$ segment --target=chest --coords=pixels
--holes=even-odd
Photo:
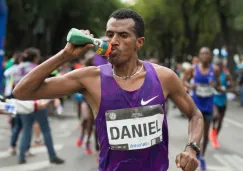
[[[121,78],[114,77],[114,80],[121,89],[127,91],[131,91],[129,92],[135,91],[141,88],[144,83],[146,75],[146,73],[144,72],[140,74],[136,77],[128,79],[119,79]]]
[[[215,79],[215,76],[213,71],[211,70],[204,71],[200,71],[198,68],[197,70],[195,70],[193,75],[194,81],[195,83],[208,84],[212,81],[216,80]]]

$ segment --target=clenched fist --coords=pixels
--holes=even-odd
[[[74,45],[68,42],[65,47],[64,49],[65,53],[69,55],[69,56],[74,58],[78,57],[86,52],[86,51],[94,46],[93,44],[89,44],[82,46]],[[87,35],[91,37],[93,37],[93,35],[92,33],[91,35],[89,30],[80,30],[80,32],[82,32]]]
[[[181,168],[184,171],[195,171],[199,164],[198,160],[196,159],[195,155],[188,152],[184,152],[180,153],[180,154],[176,156],[176,162],[177,168]]]

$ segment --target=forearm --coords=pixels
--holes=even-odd
[[[203,132],[203,118],[201,113],[198,109],[197,111],[189,120],[189,127],[188,132],[189,134],[188,143],[195,142],[200,146],[200,142]],[[188,153],[195,155],[196,157],[196,151],[189,146],[188,145],[185,149],[185,151],[190,152]]]
[[[61,51],[34,69],[30,72],[23,78],[21,80],[16,86],[13,92],[14,96],[17,98],[23,99],[23,97],[33,93],[38,90],[39,87],[43,84],[45,80],[49,75],[52,71],[58,68],[69,60],[66,54],[62,51]]]
[[[189,119],[189,127],[188,131],[189,135],[188,142],[195,142],[199,144],[203,133],[204,122],[203,121],[203,117],[200,111],[197,108],[197,110]]]

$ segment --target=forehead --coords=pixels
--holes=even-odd
[[[130,18],[126,19],[120,19],[110,18],[107,23],[106,31],[119,32],[123,32],[125,31],[130,32],[134,30],[135,23],[133,19]]]
[[[210,50],[207,48],[202,48],[200,51],[200,53],[210,53]]]

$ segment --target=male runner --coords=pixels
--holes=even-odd
[[[227,107],[227,97],[226,92],[222,93],[218,92],[216,92],[213,99],[215,108],[215,115],[213,119],[213,128],[210,133],[210,139],[213,147],[215,148],[219,148],[220,146],[218,142],[218,135],[221,129],[222,124],[225,114]],[[232,78],[229,72],[225,72],[224,69],[224,65],[221,61],[216,64],[218,66],[220,74],[220,78],[221,88],[225,90],[227,90],[231,85],[232,87]]]
[[[221,91],[220,87],[219,89],[220,84],[219,77],[219,72],[220,74],[218,67],[214,66],[210,63],[212,58],[210,49],[206,47],[202,47],[204,48],[201,48],[199,54],[199,58],[200,62],[199,63],[194,65],[184,73],[183,81],[185,86],[190,89],[194,91],[192,97],[195,103],[199,109],[202,113],[204,118],[204,130],[203,141],[200,159],[200,164],[201,170],[206,170],[206,164],[204,158],[205,153],[208,142],[208,139],[210,124],[213,118],[213,98],[214,86],[217,90]],[[193,85],[189,82],[192,78],[193,80]]]
[[[25,100],[30,99],[41,99],[59,97],[81,91],[92,108],[99,137],[100,148],[99,171],[124,170],[144,170],[149,171],[154,170],[161,171],[165,171],[169,168],[168,153],[168,129],[165,111],[165,99],[169,98],[173,100],[177,105],[189,118],[189,133],[188,144],[176,158],[176,163],[177,167],[185,171],[195,171],[198,165],[196,154],[200,151],[196,144],[200,142],[203,130],[203,120],[202,115],[186,92],[180,80],[173,71],[165,67],[139,60],[137,52],[143,45],[145,40],[144,35],[145,30],[143,20],[140,15],[134,11],[127,9],[119,9],[111,14],[107,23],[106,30],[106,36],[108,41],[113,47],[108,59],[110,63],[99,67],[94,66],[76,70],[62,76],[53,78],[46,79],[50,72],[67,62],[76,58],[94,45],[89,44],[85,46],[75,46],[69,43],[58,53],[37,67],[25,77],[21,81],[14,89],[14,94],[16,98]],[[91,35],[89,31],[85,29],[84,33]]]

